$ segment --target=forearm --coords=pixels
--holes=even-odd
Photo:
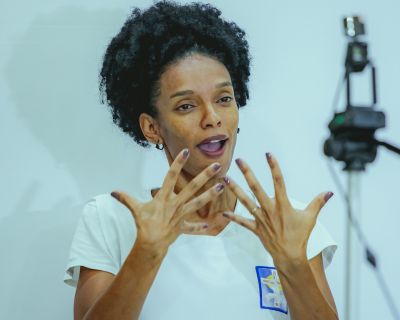
[[[287,300],[292,320],[312,319],[317,320],[337,320],[338,318],[337,313],[334,306],[334,302],[331,303],[319,287],[316,279],[309,262],[306,257],[298,259],[292,259],[284,261],[279,261],[276,265],[277,269],[286,299]]]
[[[118,319],[122,320],[127,319],[131,320],[138,319],[146,297],[153,283],[167,250],[155,252],[144,248],[139,244],[135,243],[125,262],[109,287],[92,306],[86,314],[83,320],[100,319]]]

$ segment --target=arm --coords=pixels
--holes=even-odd
[[[138,319],[140,313],[146,297],[152,285],[166,252],[162,251],[157,252],[144,248],[136,242],[122,267],[116,276],[114,277],[109,273],[87,269],[83,269],[79,280],[75,298],[74,313],[76,320],[103,319]]]
[[[248,165],[242,160],[238,158],[237,163],[260,206],[247,196],[237,184],[227,178],[225,181],[238,198],[253,216],[255,220],[247,219],[229,212],[224,213],[225,217],[240,224],[258,236],[265,248],[271,255],[279,275],[284,293],[287,300],[292,319],[298,320],[306,319],[325,320],[338,319],[333,299],[324,273],[321,255],[308,262],[306,254],[306,250],[309,237],[316,223],[319,212],[333,194],[331,192],[319,194],[304,210],[298,210],[292,207],[287,196],[283,177],[276,159],[267,153],[267,158],[274,181],[275,197],[271,198],[267,196]]]
[[[291,317],[293,320],[302,319],[312,319],[337,320],[338,318],[335,303],[328,284],[325,274],[322,261],[322,254],[320,254],[309,261],[305,257],[296,261],[293,260],[276,262],[276,267],[278,271],[283,290],[290,309]]]
[[[115,277],[106,272],[82,268],[75,299],[75,318],[80,320],[101,319],[138,319],[145,300],[169,247],[181,233],[194,234],[203,234],[206,230],[207,224],[200,222],[189,222],[185,220],[187,216],[220,195],[223,191],[222,185],[218,184],[197,196],[193,195],[220,170],[220,166],[211,165],[205,169],[185,186],[178,194],[173,191],[181,170],[190,154],[181,152],[172,164],[162,186],[152,200],[146,203],[142,203],[122,192],[113,192],[112,196],[128,208],[132,214],[136,225],[137,235],[134,245],[120,270]]]

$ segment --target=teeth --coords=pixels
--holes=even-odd
[[[216,143],[221,141],[223,140],[212,140],[207,143]]]

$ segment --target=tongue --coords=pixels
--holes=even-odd
[[[207,143],[199,145],[199,148],[204,151],[209,152],[214,152],[218,150],[222,147],[222,143],[221,142],[217,142],[215,143]]]

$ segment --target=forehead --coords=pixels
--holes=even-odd
[[[220,62],[213,58],[198,54],[191,54],[179,60],[175,63],[169,66],[160,78],[161,94],[167,94],[173,91],[184,89],[188,89],[196,91],[208,90],[215,87],[216,84],[226,81],[231,81],[230,74],[224,65]]]

